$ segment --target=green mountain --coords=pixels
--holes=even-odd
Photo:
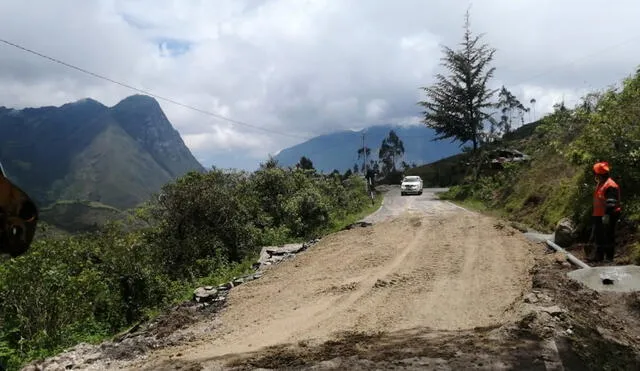
[[[92,201],[120,209],[130,208],[144,201],[165,184],[190,171],[204,171],[203,167],[193,156],[167,118],[156,100],[148,96],[134,95],[123,100],[113,107],[108,107],[92,99],[86,99],[56,107],[27,108],[20,110],[0,107],[0,159],[9,177],[35,199],[39,206],[44,207],[61,200],[73,200]]]

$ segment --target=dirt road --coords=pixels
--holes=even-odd
[[[111,341],[96,345],[81,344],[57,356],[34,362],[23,370],[108,369],[157,370],[252,370],[259,369],[352,370],[391,369],[414,370],[434,369],[441,370],[565,370],[640,369],[640,293],[597,293],[571,280],[565,274],[573,269],[566,259],[529,240],[505,222],[470,212],[436,198],[432,189],[419,196],[401,197],[397,188],[388,192],[380,210],[366,218],[373,226],[347,230],[327,237],[294,258],[270,267],[260,278],[233,288],[224,300],[207,307],[191,302],[186,302]]]
[[[420,196],[400,196],[397,188],[387,194],[382,209],[366,219],[375,223],[372,227],[344,231],[327,237],[309,251],[266,272],[262,278],[231,290],[226,308],[215,321],[199,323],[190,330],[200,338],[184,346],[164,349],[130,366],[134,369],[170,369],[187,365],[207,369],[218,369],[231,360],[268,347],[283,344],[320,344],[345,332],[363,334],[390,333],[420,329],[432,331],[451,331],[498,325],[512,320],[514,305],[531,286],[529,271],[534,262],[528,244],[522,236],[490,219],[467,211],[447,202],[437,200],[433,193],[428,191]]]
[[[365,218],[364,221],[375,223],[391,220],[400,216],[408,212],[426,216],[435,216],[458,211],[464,211],[460,207],[450,202],[439,200],[436,193],[444,191],[447,189],[439,188],[425,189],[422,195],[416,196],[401,196],[399,187],[392,187],[385,195],[381,208],[374,213]]]

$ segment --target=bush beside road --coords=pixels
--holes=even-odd
[[[203,174],[192,173],[164,187],[159,197],[136,211],[137,217],[146,221],[152,226],[128,232],[121,223],[114,223],[96,232],[72,236],[38,239],[28,254],[0,265],[0,359],[12,370],[27,361],[53,354],[81,342],[96,343],[147,319],[154,318],[166,308],[190,298],[195,287],[202,285],[217,285],[249,271],[256,260],[262,246],[305,240],[339,230],[379,207],[382,198],[378,196],[373,205],[365,190],[364,181],[354,176],[344,181],[338,176],[326,176],[310,171],[284,169],[267,164],[253,174],[234,171],[213,170]]]

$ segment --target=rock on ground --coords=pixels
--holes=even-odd
[[[562,218],[556,226],[554,237],[554,242],[558,245],[564,248],[571,246],[575,242],[576,236],[576,227],[572,220],[568,218]]]

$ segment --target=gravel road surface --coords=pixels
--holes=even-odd
[[[197,369],[222,369],[256,352],[270,352],[269,347],[291,344],[309,346],[339,338],[344,332],[359,334],[394,333],[419,329],[443,332],[499,325],[513,318],[513,305],[531,285],[529,271],[534,262],[526,238],[491,219],[465,210],[448,202],[438,200],[433,190],[426,190],[421,196],[400,196],[399,188],[394,187],[386,194],[382,208],[364,220],[375,224],[370,227],[347,230],[326,237],[310,250],[267,271],[262,278],[231,290],[227,306],[216,319],[196,324],[191,330],[195,339],[184,345],[160,350],[130,365],[131,369],[174,369],[179,367]],[[282,360],[279,366],[287,365],[286,360]]]
[[[539,370],[640,369],[640,293],[597,293],[571,280],[566,273],[573,269],[564,256],[547,252],[535,234],[522,234],[505,222],[469,211],[437,198],[438,189],[428,189],[420,196],[401,196],[398,187],[387,187],[383,207],[363,220],[373,223],[330,235],[292,259],[268,268],[260,278],[233,288],[221,305],[198,309],[198,305],[186,303],[165,313],[135,332],[117,340],[96,345],[81,344],[63,353],[24,367],[26,371],[79,369],[90,370],[120,369],[143,370],[426,370]]]
[[[436,193],[447,191],[447,188],[430,188],[424,189],[422,195],[413,195],[401,196],[400,187],[392,187],[386,194],[381,208],[374,213],[362,220],[373,223],[394,219],[407,212],[417,212],[424,215],[437,216],[454,212],[458,212],[463,209],[451,202],[439,200]]]

